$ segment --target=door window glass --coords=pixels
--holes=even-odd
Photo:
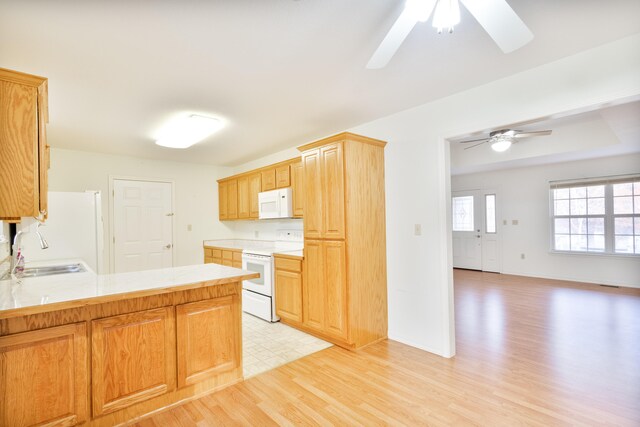
[[[496,194],[486,194],[485,197],[485,207],[486,229],[486,233],[492,234],[496,232]]]
[[[474,196],[461,196],[452,198],[452,225],[453,231],[474,231]]]

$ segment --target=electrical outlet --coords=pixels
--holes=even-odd
[[[422,224],[415,224],[414,227],[414,235],[419,236],[422,234],[421,225]]]
[[[257,238],[255,239],[259,238],[259,231],[255,230],[257,231],[254,231],[254,238]]]

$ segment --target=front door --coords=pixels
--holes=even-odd
[[[497,196],[495,191],[488,190],[453,191],[452,196],[453,264],[454,268],[461,268],[494,272],[500,272],[501,258],[497,219]]]
[[[113,184],[113,217],[114,221],[113,234],[114,256],[114,269],[116,273],[173,267],[173,247],[172,224],[173,211],[172,202],[172,183],[160,182],[114,179]]]

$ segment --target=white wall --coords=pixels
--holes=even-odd
[[[552,164],[548,165],[452,176],[451,191],[496,188],[498,195],[498,222],[502,245],[502,273],[588,282],[603,284],[640,287],[640,261],[636,258],[616,256],[560,254],[550,252],[549,181],[636,173],[640,172],[640,154],[630,155]],[[512,225],[512,219],[518,219],[518,225]],[[524,260],[519,257],[522,253],[526,254]],[[503,220],[507,220],[507,225],[503,225]]]
[[[105,226],[105,246],[106,257],[104,265],[108,268],[111,249],[109,214],[110,209],[109,186],[110,176],[115,176],[170,180],[174,182],[174,243],[175,247],[174,258],[175,266],[201,264],[203,260],[202,240],[232,237],[233,231],[229,225],[218,221],[218,204],[217,179],[233,174],[230,168],[175,162],[149,160],[130,157],[52,148],[51,153],[51,168],[49,172],[49,191],[72,191],[101,190],[103,195],[103,215]],[[188,224],[192,224],[192,231],[187,231]]]
[[[385,154],[387,211],[387,246],[389,301],[389,337],[444,356],[455,354],[453,315],[453,291],[451,266],[449,149],[445,138],[575,110],[628,97],[640,95],[640,34],[630,37],[433,102],[353,128],[349,131],[388,141]],[[416,222],[422,224],[422,236],[413,236],[413,226]]]

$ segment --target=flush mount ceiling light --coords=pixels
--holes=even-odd
[[[159,132],[159,137],[155,143],[164,147],[185,149],[193,145],[211,135],[222,128],[223,124],[219,119],[193,114],[194,115],[185,116],[175,119],[166,124]]]
[[[460,6],[458,0],[406,0],[404,9],[366,65],[367,69],[377,69],[385,67],[394,55],[408,35],[417,23],[427,21],[433,12],[432,24],[440,34],[445,27],[451,34],[454,26],[460,22]],[[484,29],[504,53],[509,53],[520,48],[530,42],[534,35],[505,0],[459,0]]]

